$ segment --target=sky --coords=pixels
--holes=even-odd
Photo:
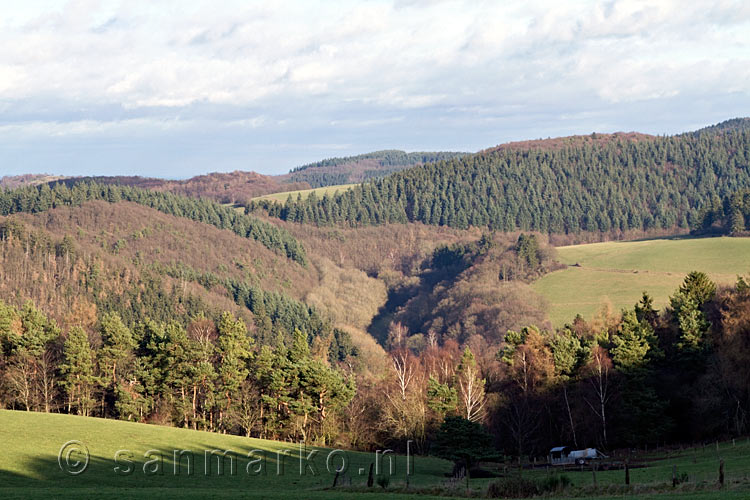
[[[193,1],[27,0],[0,4],[0,176],[35,172],[68,175],[138,175],[179,178],[217,171],[250,170],[273,175],[319,159],[386,149],[475,151],[509,141],[601,132],[634,131],[657,134],[679,133],[750,113],[750,2],[740,0],[578,1],[382,0],[360,1]]]

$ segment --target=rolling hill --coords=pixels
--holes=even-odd
[[[720,200],[750,186],[750,129],[730,128],[709,133],[656,137],[633,134],[585,136],[496,148],[481,153],[411,168],[340,193],[329,200],[303,200],[284,206],[255,202],[250,208],[288,221],[354,226],[415,221],[464,229],[473,226],[499,231],[530,230],[550,234],[603,233],[615,238],[629,231],[684,230],[699,223],[700,212],[715,199]]]
[[[734,285],[738,275],[750,275],[750,238],[695,238],[677,237],[669,239],[656,239],[637,241],[620,241],[557,247],[558,260],[570,267],[550,273],[533,283],[533,288],[548,300],[550,305],[549,317],[556,326],[569,322],[578,314],[589,320],[603,308],[611,307],[612,312],[631,307],[640,300],[642,294],[645,290],[653,297],[655,306],[661,308],[668,304],[668,299],[675,291],[689,271],[705,271],[717,284]]]
[[[381,178],[398,171],[415,166],[464,156],[470,153],[450,152],[413,152],[409,153],[398,150],[384,150],[355,156],[332,158],[294,168],[290,173],[279,177],[292,182],[306,182],[313,188],[344,184],[360,183],[367,180]]]
[[[385,150],[349,157],[333,158],[295,168],[287,174],[277,175],[265,175],[250,171],[216,172],[180,180],[174,180],[135,176],[96,176],[92,177],[62,176],[43,174],[30,174],[0,177],[0,188],[10,189],[64,181],[69,184],[91,181],[102,184],[113,184],[170,193],[197,198],[208,198],[223,204],[247,205],[252,199],[275,193],[304,191],[315,188],[344,184],[355,184],[368,180],[383,177],[391,173],[413,166],[449,158],[459,157],[469,153],[437,152],[420,152],[408,153],[396,150]]]
[[[491,432],[497,449],[512,456],[541,455],[560,440],[610,448],[738,435],[750,428],[736,413],[750,410],[740,333],[746,330],[749,285],[736,277],[749,271],[750,239],[668,237],[627,242],[606,240],[684,233],[690,225],[739,227],[747,208],[742,188],[750,184],[750,131],[729,126],[667,138],[632,134],[599,134],[504,145],[475,155],[449,157],[410,168],[342,190],[336,186],[288,192],[255,200],[244,210],[211,200],[255,181],[243,174],[209,175],[178,195],[156,180],[63,180],[0,191],[0,404],[8,408],[121,418],[219,432],[361,448],[398,447],[414,436],[424,451],[431,444],[447,414],[480,419]],[[612,394],[596,394],[597,362],[611,370]],[[569,328],[559,328],[580,313],[591,319],[603,302],[612,306],[607,321],[577,321]],[[299,170],[348,168],[346,161],[332,160]],[[645,289],[656,302],[632,307]],[[404,154],[389,152],[377,161],[386,166]],[[672,295],[679,295],[675,311],[663,310]],[[608,418],[591,400],[604,397]],[[545,425],[527,426],[541,414]],[[615,408],[627,404],[627,418]]]

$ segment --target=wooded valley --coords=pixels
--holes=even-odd
[[[416,156],[413,167],[362,184],[337,196],[273,203],[248,201],[245,213],[213,201],[110,180],[62,179],[0,191],[0,373],[0,401],[5,408],[86,415],[365,450],[402,447],[413,439],[420,454],[439,451],[440,427],[454,417],[483,424],[497,452],[510,456],[539,455],[560,442],[603,449],[688,442],[750,433],[750,386],[745,372],[750,328],[750,259],[733,285],[715,284],[701,268],[689,273],[659,311],[648,292],[621,311],[603,309],[593,317],[572,316],[560,327],[549,322],[546,300],[530,284],[567,266],[559,262],[554,244],[685,233],[746,235],[750,221],[750,131],[733,126],[670,137],[600,135],[512,145],[470,155]],[[294,173],[338,166],[333,160]]]

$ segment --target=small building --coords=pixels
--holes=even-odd
[[[608,457],[593,447],[580,450],[571,450],[571,448],[566,446],[561,446],[550,449],[549,462],[552,465],[568,465],[573,464],[582,465],[597,459],[606,458]]]
[[[570,448],[565,446],[551,448],[548,459],[550,464],[555,465],[567,463],[567,457],[570,452]]]

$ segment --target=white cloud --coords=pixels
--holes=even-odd
[[[526,118],[542,115],[571,124],[565,131],[597,123],[590,116],[604,116],[622,104],[688,98],[727,103],[727,96],[742,96],[741,104],[750,99],[750,3],[730,0],[690,2],[625,0],[601,2],[532,2],[385,0],[353,2],[222,2],[77,0],[68,2],[38,1],[0,8],[0,127],[40,138],[47,126],[50,134],[95,135],[98,127],[110,134],[133,134],[132,120],[141,120],[156,131],[165,123],[188,123],[211,134],[229,127],[269,133],[308,134],[314,129],[319,144],[326,144],[325,132],[332,124],[357,123],[358,137],[336,137],[337,144],[359,144],[360,150],[371,149],[360,130],[371,127],[373,142],[390,140],[390,147],[401,147],[407,133],[417,138],[421,122],[441,123],[468,146],[476,147],[477,127],[495,123],[497,132],[526,129]]]

